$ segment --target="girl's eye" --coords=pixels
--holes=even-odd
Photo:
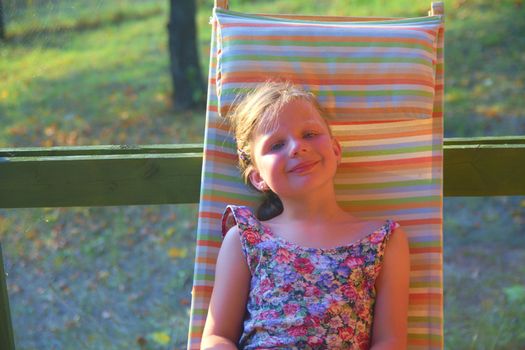
[[[281,149],[284,145],[284,142],[278,142],[271,144],[270,149],[272,151],[277,151]]]
[[[316,136],[317,134],[318,136],[318,133],[314,131],[309,131],[304,133],[304,138],[311,138]]]

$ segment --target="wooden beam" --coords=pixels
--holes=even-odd
[[[199,200],[202,159],[202,145],[185,145],[119,146],[65,147],[0,149],[0,208],[93,206],[195,203]],[[525,195],[525,137],[484,137],[486,138],[446,139],[444,145],[444,196],[480,196]]]
[[[42,152],[58,152],[57,155],[6,157],[2,163],[0,157],[0,208],[94,206],[187,203],[197,203],[200,189],[200,174],[202,166],[202,153],[156,153],[85,155],[71,155],[69,150],[63,150],[68,155],[61,155],[57,150],[42,150]]]
[[[491,196],[514,195],[525,195],[525,137],[503,137],[497,138],[486,137],[474,139],[450,139],[445,141],[444,148],[444,196]]]
[[[127,155],[150,154],[194,153],[201,153],[203,148],[202,144],[171,144],[167,145],[107,145],[85,146],[69,146],[65,147],[61,146],[51,147],[35,147],[13,148],[0,148],[0,162],[2,157],[25,157],[64,156],[71,156],[88,155],[92,156],[99,155]]]

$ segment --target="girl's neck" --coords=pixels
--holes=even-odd
[[[282,214],[278,216],[278,221],[289,223],[295,222],[310,223],[324,223],[339,219],[343,217],[348,218],[348,214],[337,204],[334,192],[329,192],[320,197],[319,194],[290,198],[281,198],[284,210]]]

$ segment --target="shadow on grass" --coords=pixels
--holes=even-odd
[[[445,216],[444,229],[444,275],[445,341],[446,349],[521,349],[525,343],[525,244],[525,232],[522,227],[525,223],[525,197],[512,197],[446,198],[444,209]]]
[[[5,210],[0,211],[0,218],[3,224],[0,234],[5,251],[5,262],[17,349],[71,349],[75,348],[116,349],[140,348],[144,349],[183,348],[186,341],[195,244],[196,205],[170,206]]]

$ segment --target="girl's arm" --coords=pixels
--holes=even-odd
[[[249,290],[250,280],[250,273],[241,246],[238,227],[234,226],[229,230],[224,239],[220,250],[216,266],[216,270],[215,281],[203,334],[201,345],[201,349],[237,349],[236,346],[242,332],[243,322]]]
[[[386,247],[382,269],[376,281],[376,287],[377,293],[374,311],[374,320],[372,334],[372,350],[402,350],[406,349],[408,308],[409,280],[409,275],[410,267],[408,242],[406,234],[402,229],[397,228],[390,238]]]

